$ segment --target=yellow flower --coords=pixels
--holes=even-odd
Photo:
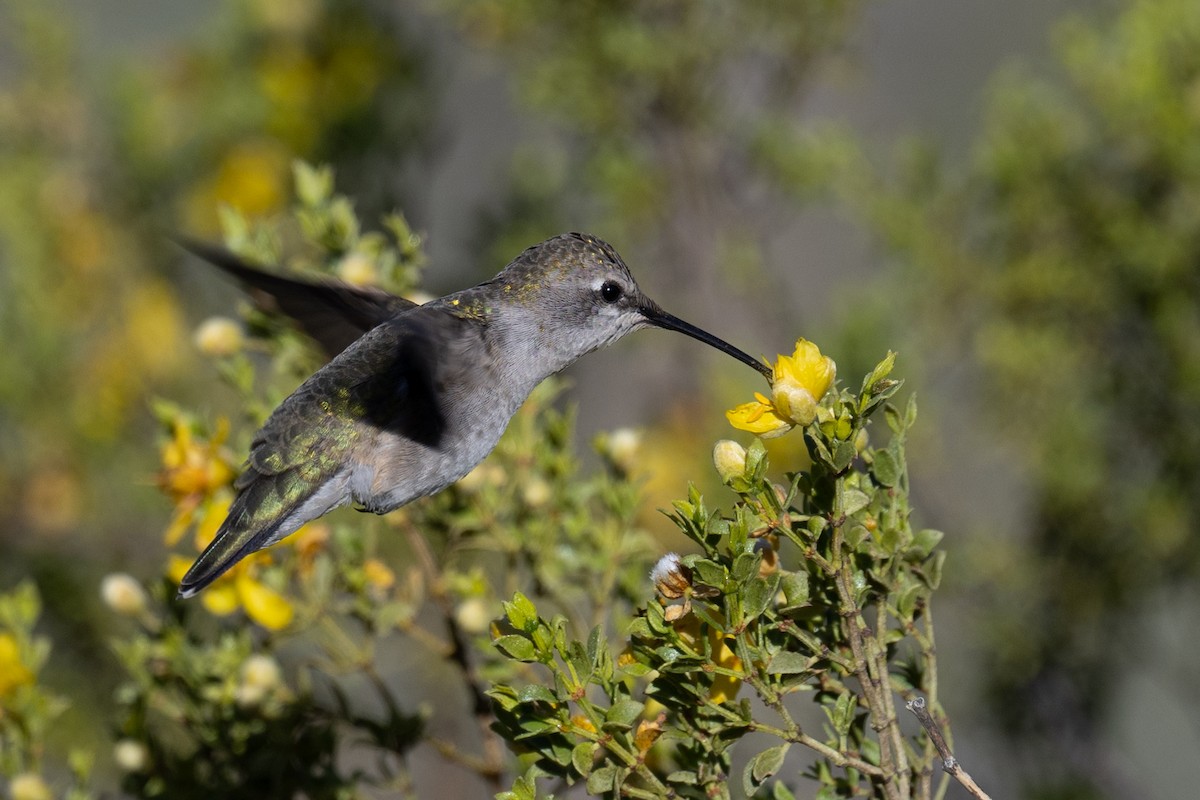
[[[239,562],[199,595],[201,602],[208,611],[217,616],[227,616],[241,609],[255,622],[269,630],[277,631],[287,627],[294,617],[294,608],[291,602],[283,595],[260,582],[256,576],[258,564],[271,561],[269,553],[261,552],[252,555]],[[171,556],[168,563],[167,574],[172,581],[179,583],[191,565],[191,559],[176,554]]]
[[[23,685],[33,684],[34,674],[22,660],[18,643],[15,637],[7,633],[0,633],[0,700],[9,695],[17,688]]]
[[[756,392],[755,402],[743,404],[726,411],[727,420],[736,428],[748,431],[764,438],[770,438],[781,435],[794,427],[791,423],[781,417],[770,400]]]
[[[755,402],[743,404],[727,411],[726,415],[733,426],[766,438],[782,435],[795,426],[806,426],[815,419],[819,402],[833,384],[836,374],[836,366],[832,359],[822,355],[816,345],[802,338],[797,341],[793,356],[779,356],[773,370],[771,400],[756,392]]]
[[[190,498],[203,498],[232,483],[235,473],[229,458],[222,446],[230,428],[226,418],[219,419],[212,437],[208,441],[194,440],[190,424],[181,416],[172,421],[173,437],[163,446],[161,457],[163,468],[157,478],[158,486],[177,503]]]
[[[708,644],[710,648],[712,663],[721,668],[740,672],[743,666],[742,662],[728,645],[725,633],[709,626],[707,636]],[[736,697],[742,683],[741,679],[726,674],[715,674],[712,685],[709,690],[709,698],[716,703],[723,703]],[[693,649],[702,652],[703,648],[699,641],[700,621],[695,615],[685,617],[684,622],[676,623],[676,629],[682,641]]]
[[[395,573],[388,566],[378,559],[370,558],[365,561],[363,566],[364,576],[368,584],[373,588],[382,592],[391,588],[395,583]]]

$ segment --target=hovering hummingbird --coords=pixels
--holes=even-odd
[[[244,557],[285,538],[306,523],[352,501],[380,515],[437,492],[464,476],[491,452],[517,410],[538,384],[583,356],[647,325],[677,331],[713,346],[771,378],[771,368],[724,341],[662,310],[640,290],[622,259],[610,245],[593,236],[570,232],[528,248],[491,280],[419,306],[378,289],[364,289],[332,281],[308,283],[268,274],[247,265],[223,249],[185,240],[180,245],[235,276],[296,320],[333,358],[283,401],[255,436],[228,515],[212,541],[181,580],[179,597],[194,596]]]

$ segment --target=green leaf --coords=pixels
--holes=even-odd
[[[761,558],[761,554],[756,552],[742,552],[735,559],[731,571],[733,579],[739,584],[744,584],[754,576],[758,574]]]
[[[880,381],[888,376],[893,370],[897,353],[893,351],[889,350],[884,359],[879,362],[868,376],[864,380],[861,394],[865,396],[869,394],[873,387]]]
[[[847,469],[857,455],[857,450],[852,440],[839,440],[833,453],[831,461],[831,465],[835,473],[841,473]]]
[[[870,503],[870,497],[863,491],[856,489],[845,489],[842,495],[843,507],[840,511],[848,517],[867,507]]]
[[[853,550],[858,550],[861,544],[869,539],[869,533],[866,527],[856,522],[855,524],[848,526],[844,534],[844,540],[847,546]]]
[[[304,205],[314,207],[321,205],[332,195],[334,178],[332,169],[327,166],[315,167],[302,161],[298,160],[293,163],[293,172],[297,196]]]
[[[630,623],[626,631],[629,638],[651,638],[652,634],[650,626],[645,617],[636,617]],[[655,603],[652,605],[659,605]]]
[[[538,660],[533,643],[525,637],[517,635],[505,635],[496,639],[493,644],[505,654],[515,660],[525,662],[533,662]]]
[[[765,612],[778,593],[781,577],[777,574],[766,579],[756,578],[746,585],[743,595],[743,610],[747,621],[754,620]]]
[[[879,450],[874,453],[871,471],[877,483],[886,487],[894,487],[900,480],[900,468],[895,455],[889,450]]]
[[[515,592],[512,602],[505,602],[503,605],[507,618],[514,628],[527,632],[532,632],[537,626],[537,611],[532,602],[520,592]]]
[[[540,684],[530,684],[521,689],[516,697],[519,704],[528,703],[539,701],[555,705],[560,701],[548,688]]]
[[[796,652],[784,650],[777,653],[773,656],[767,666],[766,671],[770,674],[798,674],[806,672],[812,667],[813,659]]]
[[[743,774],[743,787],[746,795],[750,797],[763,782],[778,772],[782,765],[791,743],[784,743],[763,751],[750,760]]]
[[[807,604],[810,598],[809,574],[803,571],[783,573],[781,585],[786,600],[785,610],[802,606]]]
[[[751,482],[760,480],[768,467],[765,446],[761,438],[755,437],[747,449],[745,474],[751,477]]]
[[[846,737],[854,718],[856,707],[856,697],[849,692],[844,692],[838,696],[832,709],[828,705],[823,707],[834,729],[840,737]]]
[[[586,653],[588,660],[593,667],[598,666],[602,654],[606,648],[607,643],[605,640],[602,626],[596,626],[591,631],[588,638]]]
[[[924,560],[937,546],[944,536],[942,531],[931,529],[923,529],[914,535],[913,540],[907,552],[911,556],[917,560]]]
[[[708,559],[695,559],[690,565],[699,581],[704,584],[716,588],[723,588],[729,573],[725,567]]]
[[[935,553],[929,563],[924,566],[924,577],[926,585],[932,590],[936,590],[940,584],[945,560],[947,554],[943,549]]]
[[[699,780],[694,772],[684,770],[680,770],[671,773],[666,776],[666,782],[670,784],[697,785]]]
[[[772,800],[796,800],[795,796],[787,786],[781,781],[777,781],[772,787]]]
[[[591,773],[594,763],[595,755],[598,748],[598,744],[594,742],[582,742],[573,748],[571,756],[571,762],[575,769],[581,776],[586,777]]]
[[[616,767],[613,765],[607,765],[594,770],[588,775],[586,783],[586,789],[589,794],[598,795],[611,791],[614,787],[616,779]]]
[[[611,726],[623,729],[629,729],[642,713],[645,704],[631,699],[622,699],[614,704],[607,712],[604,724],[606,728]]]

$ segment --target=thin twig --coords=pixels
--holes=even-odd
[[[970,794],[979,800],[990,800],[989,796],[975,782],[953,755],[946,741],[941,727],[930,714],[924,697],[919,696],[906,703],[906,707],[918,718],[941,758],[943,770],[958,781]]]
[[[484,754],[482,759],[471,759],[471,766],[487,783],[492,794],[502,791],[503,763],[503,752],[496,734],[490,729],[493,718],[491,703],[484,690],[484,685],[469,658],[466,640],[457,623],[453,601],[446,587],[442,573],[428,548],[425,538],[411,525],[405,525],[404,529],[411,548],[426,574],[430,595],[442,613],[451,645],[445,657],[459,668],[473,700],[473,713],[480,731]],[[462,759],[456,759],[461,763],[468,763]],[[439,749],[445,756],[446,751]]]

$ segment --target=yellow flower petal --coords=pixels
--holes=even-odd
[[[232,499],[227,493],[221,493],[203,506],[203,516],[197,524],[195,535],[195,545],[198,550],[202,551],[213,541],[221,525],[228,515]]]
[[[282,595],[266,586],[243,572],[237,575],[235,582],[237,595],[248,616],[256,622],[270,630],[277,631],[289,626],[294,616],[294,609],[291,603]]]
[[[792,427],[792,423],[782,418],[776,411],[775,407],[759,395],[761,399],[751,403],[742,404],[725,412],[726,416],[733,427],[753,433],[766,438],[782,435]]]
[[[797,340],[794,352],[791,357],[780,355],[775,365],[772,383],[773,387],[780,383],[789,383],[804,388],[818,402],[832,385],[836,376],[836,366],[832,359],[822,355],[818,347],[810,341],[801,338]]]
[[[167,577],[176,584],[181,583],[184,576],[190,567],[193,560],[177,554],[172,554],[169,558],[166,573]]]
[[[227,616],[233,613],[238,609],[239,603],[238,593],[232,583],[228,581],[214,583],[201,593],[201,602],[210,613],[219,616]]]
[[[195,497],[186,497],[179,503],[164,535],[164,541],[170,548],[177,544],[192,523],[198,503]]]

